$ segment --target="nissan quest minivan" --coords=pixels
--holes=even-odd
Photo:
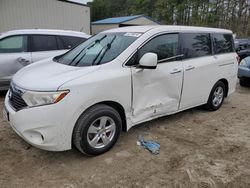
[[[216,110],[220,108],[225,98],[234,92],[236,85],[238,64],[231,31],[222,29],[180,26],[136,26],[113,29],[97,34],[80,45],[63,55],[41,61],[23,68],[13,77],[10,88],[5,99],[4,115],[14,130],[25,140],[32,145],[42,149],[54,151],[61,151],[71,149],[74,145],[80,152],[90,155],[97,155],[108,151],[116,142],[122,130],[127,131],[134,125],[160,117],[176,113],[192,107],[203,105],[209,110]]]

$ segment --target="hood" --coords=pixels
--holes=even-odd
[[[15,74],[12,80],[18,86],[24,89],[30,90],[43,91],[53,91],[58,90],[58,88],[66,82],[70,81],[95,71],[99,69],[100,66],[77,67],[71,66],[66,65],[55,62],[50,58],[51,59],[48,59],[37,62],[22,69]]]

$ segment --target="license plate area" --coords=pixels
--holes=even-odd
[[[3,116],[4,120],[9,121],[10,121],[9,118],[9,113],[5,107],[4,106],[3,112]]]

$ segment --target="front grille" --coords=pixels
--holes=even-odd
[[[17,111],[18,111],[26,107],[27,107],[27,105],[24,100],[23,100],[21,96],[22,94],[23,93],[19,90],[18,90],[13,86],[11,86],[10,89],[9,93],[9,97],[10,105]]]

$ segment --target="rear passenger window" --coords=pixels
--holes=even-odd
[[[38,51],[45,51],[58,50],[56,39],[56,37],[55,36],[45,35],[33,35],[31,38],[31,51],[35,52]]]
[[[61,36],[58,36],[56,37],[58,49],[61,50],[66,49],[64,44],[61,38],[59,37]]]
[[[70,49],[86,41],[86,40],[87,39],[78,37],[66,36],[59,36],[62,41],[64,45],[64,49]]]
[[[196,34],[190,33],[186,33],[182,34],[182,52],[185,58],[191,58],[200,57],[213,54],[212,53],[211,42],[210,35],[205,33]]]
[[[233,39],[232,35],[230,34],[213,34],[214,42],[214,50],[215,54],[226,53],[230,52],[234,52]]]

